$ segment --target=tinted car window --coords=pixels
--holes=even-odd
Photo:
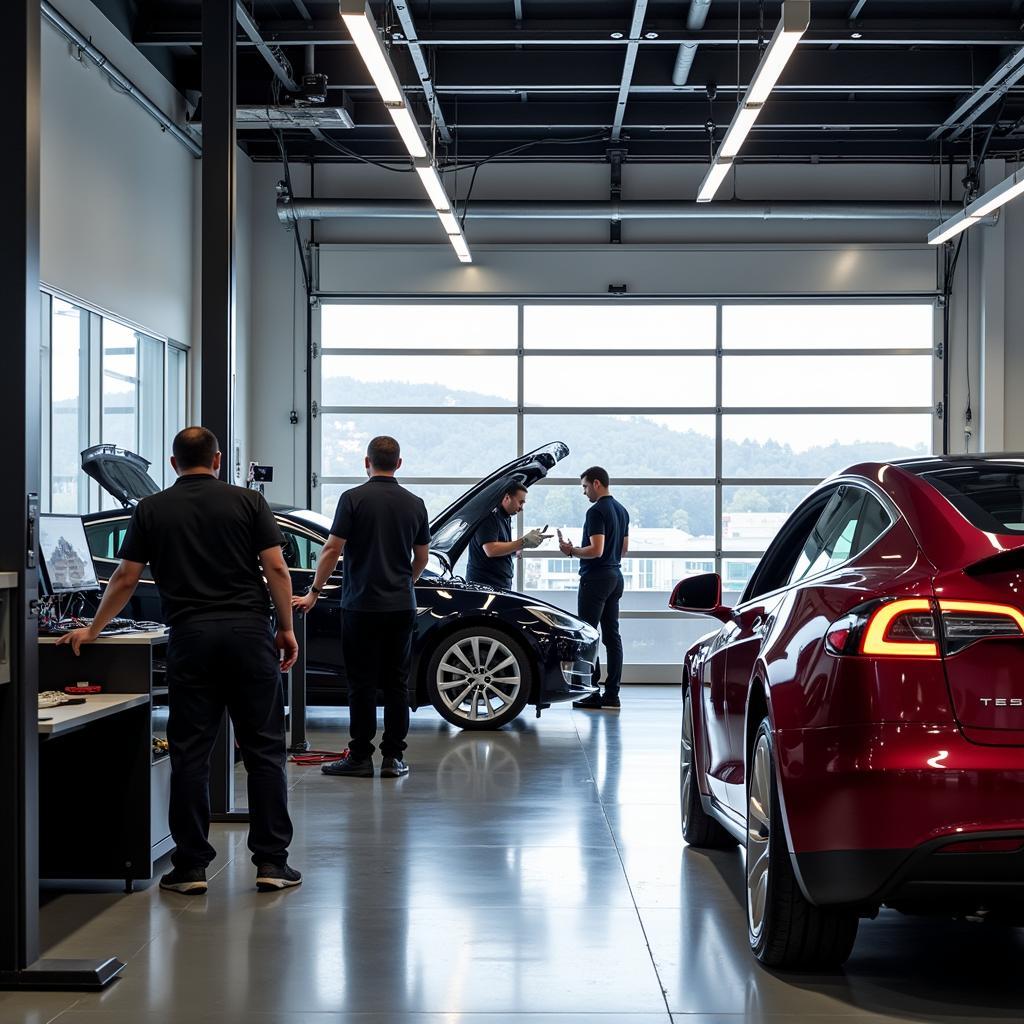
[[[279,522],[285,539],[282,551],[286,565],[291,569],[315,570],[322,547],[320,543],[305,534],[298,532]]]
[[[846,562],[864,550],[886,529],[890,521],[888,514],[878,501],[867,492],[856,487],[844,486],[832,497],[806,541],[790,577],[790,584]]]
[[[91,554],[94,558],[115,559],[122,543],[127,529],[128,519],[117,519],[84,525]]]
[[[944,465],[940,468],[919,470],[919,475],[944,495],[971,524],[986,532],[1012,534],[1024,534],[1024,465],[990,464],[960,464]]]

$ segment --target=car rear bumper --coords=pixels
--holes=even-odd
[[[776,737],[781,791],[794,861],[806,895],[815,903],[889,902],[925,898],[939,900],[977,891],[986,884],[1002,892],[1019,884],[1024,897],[1024,757],[1019,749],[981,746],[966,740],[955,726],[886,723],[882,724],[779,732]],[[949,852],[955,846],[985,840],[1013,841],[1019,836],[1021,850],[990,847],[973,852]]]
[[[938,839],[912,850],[874,850],[832,851],[793,855],[803,893],[815,904],[855,904],[871,908],[884,904],[913,913],[935,912],[973,914],[980,910],[1024,924],[1024,830],[971,833],[966,838],[953,836]]]

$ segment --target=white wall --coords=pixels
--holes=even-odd
[[[165,133],[131,98],[116,90],[90,61],[77,61],[63,37],[44,19],[42,26],[41,185],[41,276],[44,283],[131,321],[151,331],[190,344],[193,337],[192,298],[194,157],[177,141]],[[181,97],[133,46],[92,5],[81,0],[56,0],[54,6],[152,99],[173,117],[181,118]]]
[[[317,222],[314,237],[321,244],[321,286],[352,293],[485,294],[571,293],[607,296],[608,283],[627,281],[631,294],[715,294],[835,291],[934,291],[938,286],[936,253],[923,243],[931,225],[923,222],[697,222],[625,223],[622,246],[608,245],[608,225],[600,222],[472,222],[467,230],[477,261],[472,267],[459,267],[433,221],[363,220]],[[305,333],[293,238],[275,218],[273,185],[282,175],[276,165],[257,165],[253,178],[254,253],[254,341],[252,446],[260,459],[290,466],[269,492],[278,501],[305,501]],[[787,166],[743,167],[736,192],[743,199],[932,201],[945,192],[947,176],[928,166]],[[607,199],[609,169],[597,165],[561,165],[488,166],[479,173],[473,196],[482,199]],[[316,195],[345,198],[422,199],[418,179],[362,166],[329,165],[316,168]],[[694,196],[700,173],[698,168],[626,164],[623,173],[624,199],[686,199]],[[296,196],[310,195],[305,168],[292,176]],[[286,422],[290,402],[300,412],[300,423],[291,429]],[[469,175],[462,175],[457,190],[464,195]],[[962,342],[954,337],[953,353],[962,357]]]

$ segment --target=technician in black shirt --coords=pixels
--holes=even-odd
[[[302,875],[286,862],[293,829],[287,809],[285,725],[281,673],[293,665],[299,652],[292,628],[291,580],[282,552],[283,536],[262,494],[220,482],[221,455],[216,437],[203,427],[188,427],[174,438],[171,463],[179,477],[173,486],[139,502],[119,553],[120,563],[109,582],[91,626],[63,636],[77,655],[82,643],[93,641],[132,596],[148,562],[159,590],[165,619],[170,627],[167,660],[169,711],[167,734],[171,762],[170,827],[176,848],[172,856],[173,870],[161,878],[160,887],[185,894],[201,894],[207,891],[206,868],[216,854],[209,842],[209,766],[212,749],[226,709],[233,723],[247,773],[250,817],[249,845],[257,872],[257,889],[266,893],[300,884]],[[272,632],[269,615],[271,597],[277,612],[277,633]]]
[[[621,561],[628,551],[629,516],[627,510],[609,493],[610,479],[605,469],[595,466],[581,474],[583,492],[591,504],[586,516],[581,547],[575,547],[559,533],[559,548],[566,556],[580,558],[580,583],[578,595],[578,616],[595,627],[599,625],[607,654],[607,674],[603,696],[599,690],[589,697],[573,702],[574,707],[583,709],[620,708],[619,690],[622,672],[623,650],[619,626],[619,605],[623,592]],[[600,684],[600,667],[598,663],[593,683]]]
[[[511,590],[514,573],[514,554],[522,549],[538,547],[549,535],[534,529],[514,541],[511,536],[511,517],[519,513],[526,504],[527,488],[520,483],[512,483],[505,491],[498,506],[477,527],[470,542],[467,575],[468,582],[487,586],[502,590]]]
[[[294,607],[308,613],[344,553],[342,596],[342,650],[349,694],[351,739],[346,757],[322,766],[323,773],[334,776],[371,777],[374,773],[372,757],[377,726],[376,690],[384,693],[384,730],[381,741],[382,777],[401,777],[409,770],[402,757],[409,728],[408,680],[416,612],[414,585],[427,564],[430,537],[427,513],[423,501],[400,486],[394,476],[401,463],[399,443],[392,437],[379,436],[370,441],[365,460],[368,482],[341,494],[329,539],[319,555],[315,579],[307,596],[293,599]]]

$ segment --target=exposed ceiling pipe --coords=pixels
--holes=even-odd
[[[961,207],[952,203],[941,209],[935,202],[777,202],[731,201],[703,204],[690,201],[473,201],[466,215],[471,220],[678,220],[917,221],[937,223]],[[414,200],[383,200],[316,199],[281,196],[277,201],[278,218],[285,225],[307,220],[340,219],[436,219],[436,213],[431,207]],[[984,223],[995,224],[995,215],[985,218]]]
[[[87,57],[120,89],[128,95],[167,132],[188,149],[194,157],[200,157],[202,153],[201,145],[167,115],[99,50],[54,8],[45,0],[41,0],[40,9],[42,17],[62,34],[82,55]]]
[[[686,42],[681,44],[677,53],[672,75],[673,85],[680,86],[687,84],[688,77],[698,48],[698,42]],[[691,32],[697,32],[703,29],[711,6],[711,0],[690,0],[687,22],[687,30]]]

